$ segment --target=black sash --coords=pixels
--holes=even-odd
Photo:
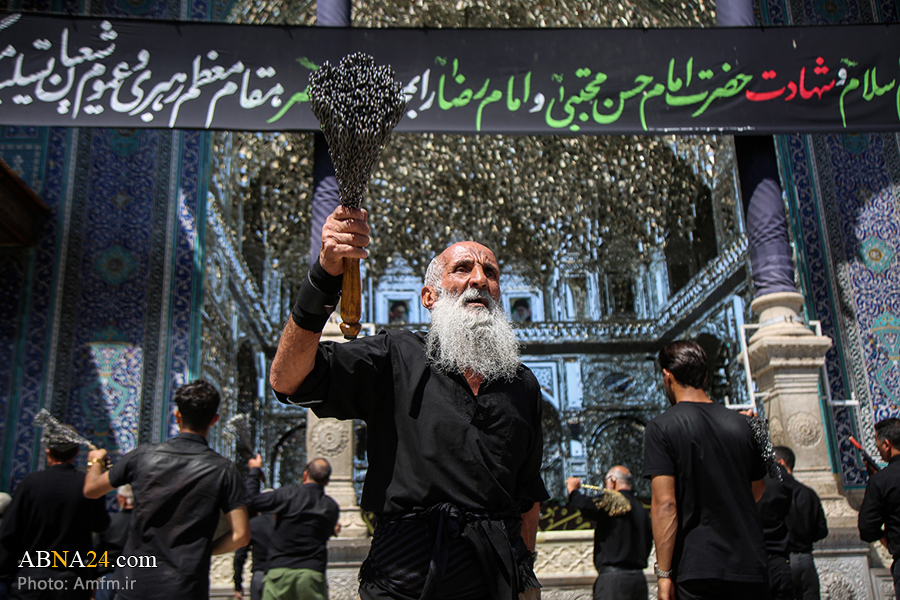
[[[465,510],[448,503],[443,503],[424,510],[378,520],[369,555],[360,572],[361,584],[372,583],[403,600],[433,600],[440,591],[454,595],[443,585],[446,575],[453,576],[461,571],[469,573],[470,588],[458,590],[462,597],[468,597],[472,588],[481,587],[486,598],[516,600],[521,590],[540,586],[526,559],[529,553],[521,537],[521,516],[510,512],[492,513]],[[480,571],[484,581],[470,575]],[[451,556],[451,547],[454,552],[468,556]],[[448,566],[452,566],[453,573],[448,573]]]

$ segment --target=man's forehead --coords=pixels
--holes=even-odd
[[[468,242],[459,242],[448,247],[441,255],[447,266],[464,261],[473,260],[480,263],[489,263],[499,267],[498,262],[493,252],[485,246],[476,242],[466,241]]]

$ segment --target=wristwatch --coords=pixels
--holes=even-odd
[[[666,570],[662,570],[658,567],[658,563],[654,563],[654,572],[657,578],[671,578],[672,574],[672,569]]]

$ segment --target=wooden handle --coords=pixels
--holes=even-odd
[[[361,315],[361,291],[360,260],[356,258],[343,258],[343,271],[341,305],[340,313],[342,320],[340,327],[345,339],[355,339],[362,328],[359,322]]]

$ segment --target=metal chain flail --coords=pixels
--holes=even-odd
[[[95,446],[89,441],[65,425],[61,423],[51,415],[47,409],[41,409],[35,417],[33,421],[33,426],[43,428],[42,438],[42,442],[46,445],[63,442],[95,449]]]
[[[777,465],[775,457],[774,448],[769,432],[767,420],[755,414],[753,415],[746,415],[752,431],[755,443],[765,463],[768,472],[774,481],[782,481],[782,477]]]
[[[406,103],[400,83],[394,80],[394,71],[388,66],[376,66],[374,58],[364,53],[358,52],[343,58],[337,68],[326,62],[311,74],[308,94],[312,110],[319,122],[329,148],[337,179],[341,205],[358,208],[364,198],[373,168],[393,130],[405,112]]]
[[[250,415],[245,413],[241,413],[231,417],[222,429],[222,434],[225,439],[236,443],[238,447],[242,447],[248,451],[252,451],[251,436],[249,420]]]

